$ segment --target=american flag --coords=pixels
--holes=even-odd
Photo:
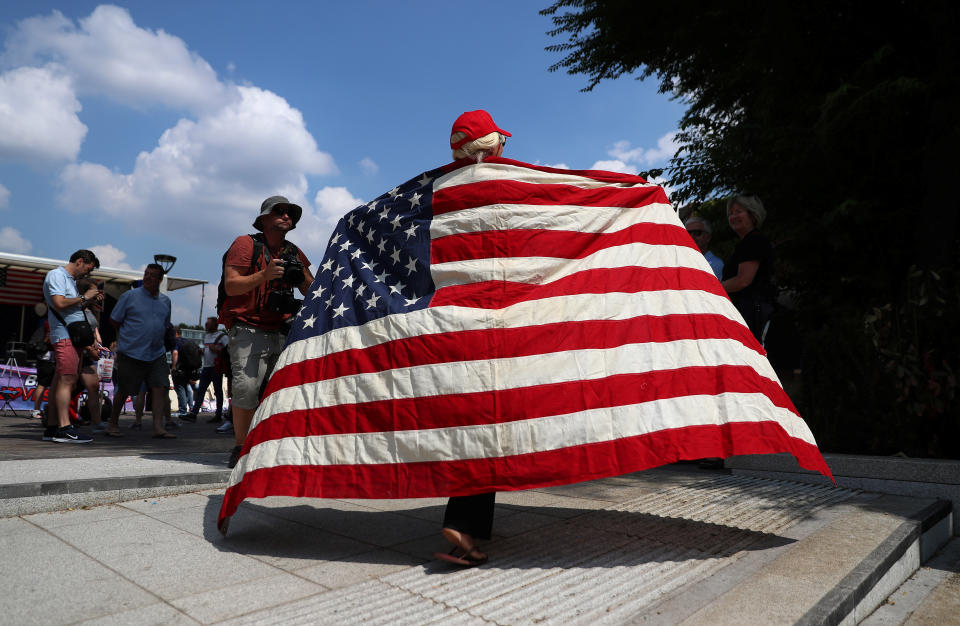
[[[558,170],[495,157],[479,164],[462,161],[422,174],[347,214],[338,224],[277,365],[229,484],[219,519],[228,519],[244,499],[275,495],[347,498],[401,498],[458,495],[569,483],[632,472],[680,460],[758,453],[791,452],[802,466],[831,476],[809,429],[787,397],[767,359],[670,206],[663,189],[634,176],[598,171]]]

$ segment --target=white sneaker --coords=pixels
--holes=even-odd
[[[39,410],[33,410],[31,413],[30,417],[34,419],[42,419],[43,415],[43,413]]]

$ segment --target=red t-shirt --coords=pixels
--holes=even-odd
[[[278,330],[284,328],[284,322],[290,315],[267,311],[266,305],[269,281],[243,294],[233,296],[227,295],[222,306],[219,320],[228,330],[237,321],[265,330]],[[251,266],[254,244],[252,237],[247,234],[236,238],[226,254],[225,264],[233,267],[243,276],[259,271],[267,264],[267,247],[264,243],[259,259]],[[310,267],[310,262],[298,248],[298,256],[305,269]],[[270,258],[274,258],[279,251],[270,251]]]

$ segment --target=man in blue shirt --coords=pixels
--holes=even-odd
[[[687,219],[684,225],[701,252],[704,256],[718,280],[721,278],[724,264],[723,260],[716,256],[713,252],[709,250],[709,246],[712,235],[712,230],[709,221],[699,216],[694,216]]]
[[[96,256],[89,250],[78,250],[71,256],[68,264],[54,269],[46,275],[43,285],[44,298],[48,307],[48,321],[50,329],[50,342],[53,347],[56,366],[48,408],[48,418],[42,440],[66,443],[88,443],[92,440],[90,436],[82,434],[69,420],[69,407],[80,366],[80,357],[70,338],[67,326],[74,322],[85,321],[83,307],[96,300],[102,302],[103,296],[94,285],[83,294],[78,293],[76,281],[85,277],[100,265]]]
[[[158,292],[164,273],[161,266],[155,263],[147,266],[143,276],[143,285],[122,294],[111,312],[110,319],[117,331],[117,356],[115,362],[114,382],[116,390],[108,432],[119,433],[119,415],[127,395],[136,395],[143,380],[151,388],[153,399],[152,407],[155,438],[176,438],[173,434],[164,431],[165,404],[169,388],[168,370],[164,342],[164,334],[171,315],[171,303],[167,296]]]

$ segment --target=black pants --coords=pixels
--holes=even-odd
[[[477,539],[490,540],[494,515],[495,491],[476,495],[451,497],[445,510],[443,521],[443,527],[452,529],[469,535]]]

